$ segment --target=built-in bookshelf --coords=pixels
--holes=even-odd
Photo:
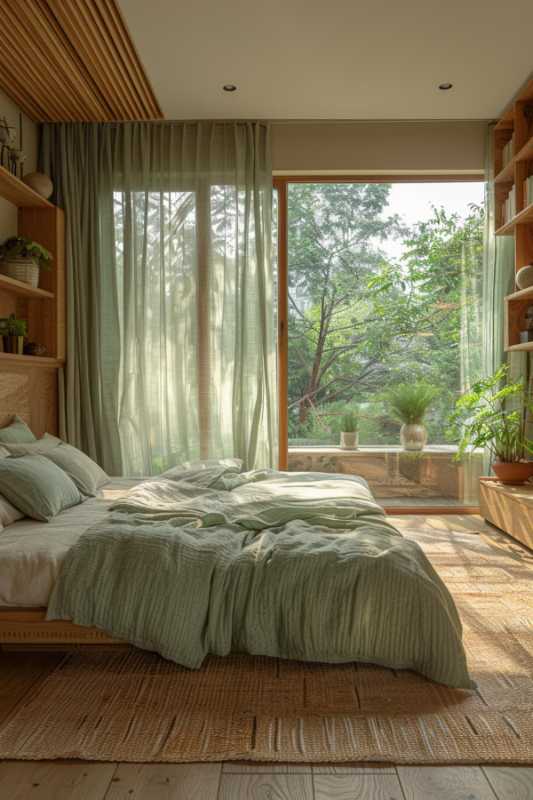
[[[46,347],[46,356],[43,364],[61,364],[65,356],[64,327],[64,224],[63,211],[45,199],[4,168],[0,166],[0,196],[18,207],[18,234],[27,236],[41,244],[52,253],[53,261],[49,270],[41,270],[38,289],[26,283],[0,274],[0,317],[4,318],[14,314],[18,318],[28,320],[28,339]],[[26,357],[28,365],[39,363],[39,357],[19,355],[16,364],[24,364]],[[0,366],[14,363],[11,353],[0,352]]]
[[[14,414],[21,416],[39,437],[46,432],[59,433],[59,389],[58,374],[65,361],[65,277],[64,254],[64,215],[62,210],[40,196],[15,176],[0,167],[0,196],[18,207],[18,233],[37,241],[52,253],[53,261],[49,270],[41,270],[38,288],[4,275],[0,275],[0,319],[13,315],[28,322],[28,340],[44,346],[46,354],[36,355],[0,352],[0,426],[10,422]]]
[[[496,234],[500,236],[513,236],[515,243],[515,271],[528,264],[533,263],[533,80],[531,78],[509,105],[495,127],[494,136],[495,213]],[[515,292],[507,297],[505,302],[506,318],[505,343],[506,350],[533,350],[533,342],[520,342],[520,334],[524,326],[524,316],[528,308],[533,306],[533,288]]]

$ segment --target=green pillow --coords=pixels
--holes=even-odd
[[[26,515],[34,519],[48,522],[61,511],[82,502],[82,498],[78,489],[66,473],[44,456],[40,455],[0,458],[0,493],[13,505]]]
[[[33,442],[24,444],[8,444],[4,446],[10,455],[17,457],[25,455],[42,455],[49,459],[68,475],[83,494],[87,496],[94,496],[100,487],[109,482],[110,478],[99,465],[83,452],[71,445],[64,443],[58,438],[46,433],[42,438]]]
[[[58,447],[52,448],[45,453],[46,457],[65,472],[72,480],[81,492],[87,496],[94,496],[100,487],[108,483],[110,478],[101,467],[82,451],[66,443],[61,443]]]
[[[0,428],[0,444],[11,443],[24,443],[35,442],[36,438],[30,429],[20,417],[15,416],[10,424],[4,428]]]

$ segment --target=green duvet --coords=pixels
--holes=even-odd
[[[451,596],[417,544],[405,539],[387,520],[364,483],[355,476],[265,471],[241,473],[233,462],[224,462],[177,470],[137,485],[125,498],[115,504],[106,520],[88,530],[68,553],[50,600],[47,619],[69,619],[80,625],[98,626],[109,634],[158,653],[182,665],[198,669],[208,653],[221,655],[237,652],[332,663],[357,661],[413,670],[451,687],[472,688],[461,638],[461,624]]]

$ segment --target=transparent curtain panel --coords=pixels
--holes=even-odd
[[[484,188],[482,180],[433,180],[403,182],[298,180],[287,182],[286,220],[280,204],[281,229],[286,221],[286,255],[287,306],[286,393],[280,400],[286,410],[288,433],[288,469],[350,473],[365,477],[378,500],[388,509],[475,507],[478,502],[478,480],[483,468],[483,452],[457,460],[458,433],[450,422],[457,398],[481,375],[481,331]],[[277,277],[283,285],[281,257]]]

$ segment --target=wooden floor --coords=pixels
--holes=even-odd
[[[148,765],[100,763],[48,762],[5,762],[0,765],[0,797],[4,800],[121,800],[458,800],[531,800],[533,796],[533,768],[515,767],[351,767],[255,765],[232,764]]]
[[[433,767],[362,765],[332,766],[226,763],[174,765],[170,764],[151,764],[147,765],[57,761],[53,762],[0,762],[0,800],[328,800],[482,800],[533,800],[533,767],[461,766]],[[504,548],[518,557],[531,557],[531,553],[485,524],[479,517],[467,516],[404,516],[395,518],[395,522],[403,532],[416,526],[440,530],[445,529],[478,532],[495,547]],[[49,668],[49,660],[58,654],[28,653],[28,666],[20,675],[20,689],[27,692],[41,663],[42,669]],[[17,701],[18,686],[0,686],[0,718],[6,715]],[[10,658],[10,653],[2,653],[0,659]]]

